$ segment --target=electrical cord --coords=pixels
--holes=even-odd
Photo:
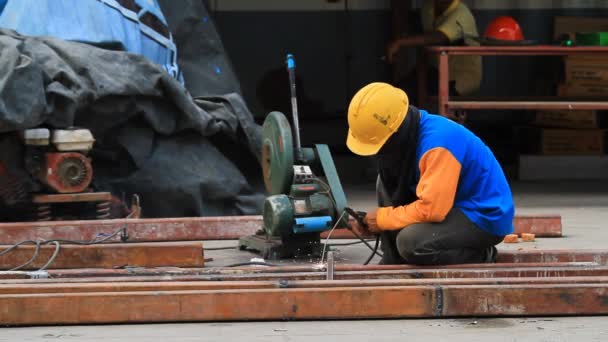
[[[98,238],[104,234],[98,234],[93,240],[87,241],[81,241],[62,239],[56,239],[35,241],[31,240],[25,240],[15,244],[9,248],[1,252],[0,253],[0,257],[14,250],[20,246],[26,244],[35,244],[34,254],[28,261],[23,264],[9,270],[10,271],[17,271],[31,265],[38,256],[42,245],[55,244],[55,250],[49,259],[38,271],[46,270],[55,260],[59,253],[60,249],[61,243],[80,245],[96,245],[107,241],[115,237],[119,234],[121,234],[121,241],[126,242],[128,239],[127,227],[121,227],[113,233],[101,239]]]
[[[328,244],[332,247],[343,247],[355,245],[361,244],[364,242],[360,241],[354,241],[356,242],[340,243],[334,243]],[[376,240],[370,239],[365,240],[368,242],[373,242]]]
[[[383,254],[379,253],[378,250],[380,237],[377,235],[375,246],[373,247],[364,239],[357,233],[349,227],[349,230],[363,243],[373,252],[363,265],[367,265],[372,260],[374,255],[377,255],[382,258]],[[326,191],[325,193],[329,196],[331,201],[335,208],[337,208],[337,204],[331,192],[331,188],[327,183],[317,177],[312,179],[320,184],[323,188],[324,187]],[[343,216],[347,211],[347,209],[345,209],[340,217],[336,222],[336,223],[330,232],[326,241],[327,245],[327,241],[331,235],[331,233],[335,228],[338,223],[342,220]],[[322,264],[323,260],[322,258],[321,262]]]
[[[228,247],[220,247],[208,248],[204,248],[205,251],[214,251],[223,250],[236,249],[239,247],[237,246],[232,246]]]
[[[376,254],[380,255],[381,258],[382,256],[377,252],[378,246],[379,248],[380,236],[377,236],[376,239],[375,245],[373,251],[363,265],[368,265]]]
[[[35,248],[33,256],[26,262],[18,266],[11,269],[8,270],[10,271],[17,271],[27,266],[33,262],[37,257],[39,253],[41,243],[39,242],[35,242],[36,248]],[[8,250],[10,249],[6,249],[2,254]],[[17,245],[16,245],[12,247],[19,246]]]
[[[324,244],[322,253],[321,257],[322,256],[320,263],[323,264],[324,259],[327,246],[328,246],[328,242],[331,237],[331,236],[338,225],[343,218],[345,214],[348,214],[344,210],[332,228],[329,232]]]
[[[242,263],[238,263],[225,266],[226,267],[230,267],[249,266],[260,266],[277,267],[278,265],[268,263],[264,262],[244,262]]]
[[[51,241],[51,243],[55,244],[55,250],[52,255],[47,262],[43,266],[38,269],[38,271],[42,271],[49,267],[54,261],[59,253],[60,249],[60,243],[56,241]]]

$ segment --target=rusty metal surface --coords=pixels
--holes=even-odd
[[[497,262],[502,263],[537,263],[560,262],[592,262],[601,265],[608,265],[608,250],[564,250],[560,249],[552,250],[536,250],[499,251],[497,258]]]
[[[451,285],[510,285],[533,284],[537,285],[544,284],[608,284],[608,277],[549,277],[541,278],[533,277],[523,278],[483,278],[413,279],[382,279],[360,280],[326,280],[292,281],[186,281],[180,282],[170,281],[148,282],[117,282],[99,283],[95,282],[63,283],[19,284],[0,284],[0,295],[12,294],[61,293],[110,292],[153,291],[180,291],[203,290],[249,289],[304,288],[362,287],[413,286],[440,285],[444,286]]]
[[[197,269],[189,270],[171,269],[159,270],[155,269],[129,270],[116,270],[117,272],[94,273],[90,272],[80,273],[57,273],[49,270],[50,279],[0,279],[0,284],[18,284],[69,283],[92,282],[104,283],[111,282],[139,282],[180,281],[285,281],[308,280],[326,280],[327,276],[326,270],[322,269],[315,271],[274,272],[255,269],[250,271],[235,269],[219,268],[217,269]],[[474,268],[455,268],[384,270],[347,271],[334,271],[334,280],[404,279],[489,278],[518,278],[535,277],[540,278],[563,277],[599,277],[608,276],[608,266],[577,266],[575,267],[547,267],[495,268],[480,269]]]
[[[174,218],[158,219],[127,219],[105,220],[70,221],[0,223],[0,243],[11,244],[26,240],[50,239],[90,240],[101,234],[113,233],[117,228],[127,227],[130,242],[184,241],[219,240],[237,239],[243,236],[252,235],[262,228],[262,216],[232,216],[230,217]],[[542,216],[516,216],[513,222],[517,233],[534,233],[537,237],[561,235],[561,217],[557,215],[544,215]],[[336,229],[332,234],[333,239],[354,239],[354,235],[348,229]],[[109,241],[120,242],[119,237]],[[322,237],[328,236],[326,231]]]
[[[520,235],[524,233],[529,233],[534,234],[538,237],[562,237],[562,222],[561,215],[519,215],[514,217],[514,233]]]
[[[92,240],[100,234],[109,234],[123,227],[127,228],[130,242],[181,241],[216,240],[237,239],[241,236],[252,235],[262,227],[262,216],[234,216],[230,217],[173,218],[153,219],[126,219],[104,220],[71,221],[36,222],[0,223],[0,242],[4,244],[10,244],[33,239],[51,239]],[[119,237],[110,241],[119,242]]]
[[[165,291],[98,292],[86,293],[18,294],[0,295],[0,321],[7,325],[86,324],[117,323],[216,321],[351,319],[427,317],[486,316],[585,315],[608,315],[608,287],[604,284],[538,284],[510,285],[450,285],[414,286],[303,288],[287,289],[244,289]]]
[[[536,237],[562,237],[562,220],[560,215],[552,214],[554,215],[518,215],[514,217],[513,226],[514,224],[515,234],[521,235],[523,233],[531,233],[536,235]],[[331,239],[354,239],[356,238],[352,232],[343,228],[332,231]],[[326,238],[329,232],[325,232],[321,234],[321,238]],[[366,238],[373,238],[373,235],[365,235]]]
[[[98,192],[96,193],[86,193],[64,194],[38,194],[32,196],[32,202],[40,204],[57,203],[89,202],[102,202],[111,200],[111,193],[107,192]]]
[[[167,242],[163,243],[108,244],[86,245],[61,245],[59,252],[50,267],[55,269],[74,268],[106,268],[110,269],[127,266],[154,267],[170,266],[175,267],[202,267],[204,263],[202,243],[198,242]],[[34,255],[35,245],[23,245],[0,257],[0,269],[6,270],[27,262]],[[48,261],[55,250],[55,245],[46,245],[41,247],[38,256],[26,269],[38,269]],[[0,246],[0,252],[5,250],[11,246]]]
[[[447,104],[448,104],[450,95],[449,91],[449,56],[445,53],[439,53],[439,62],[438,69],[439,73],[438,80],[438,114],[445,116],[450,116],[451,114]]]

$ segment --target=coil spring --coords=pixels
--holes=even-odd
[[[49,204],[39,204],[37,207],[37,221],[50,221],[53,219],[52,214],[51,205]]]
[[[97,203],[96,208],[97,215],[97,219],[106,219],[110,218],[111,201],[105,201],[105,202],[101,202]]]

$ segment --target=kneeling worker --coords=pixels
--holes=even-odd
[[[349,132],[346,145],[353,153],[364,156],[376,156],[378,163],[378,191],[380,208],[367,214],[365,221],[371,233],[381,234],[381,247],[384,254],[381,264],[399,264],[403,263],[427,265],[494,262],[496,258],[496,245],[502,241],[504,236],[513,232],[514,207],[510,188],[501,167],[491,151],[481,140],[466,128],[444,117],[432,114],[409,105],[409,101],[405,92],[386,83],[371,83],[360,90],[351,101],[348,112]],[[361,231],[363,227],[353,227]]]

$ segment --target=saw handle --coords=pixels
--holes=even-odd
[[[293,123],[294,147],[298,154],[301,149],[301,145],[300,134],[297,100],[296,89],[296,78],[295,73],[296,65],[294,56],[291,54],[287,54],[286,59],[286,64],[289,77],[291,100],[292,111],[293,119]]]
[[[349,216],[353,217],[361,227],[365,229],[366,231],[369,230],[367,225],[365,222],[365,217],[368,213],[360,211],[355,211],[355,210],[349,207],[345,207],[344,209]],[[351,227],[348,228],[351,229]]]

